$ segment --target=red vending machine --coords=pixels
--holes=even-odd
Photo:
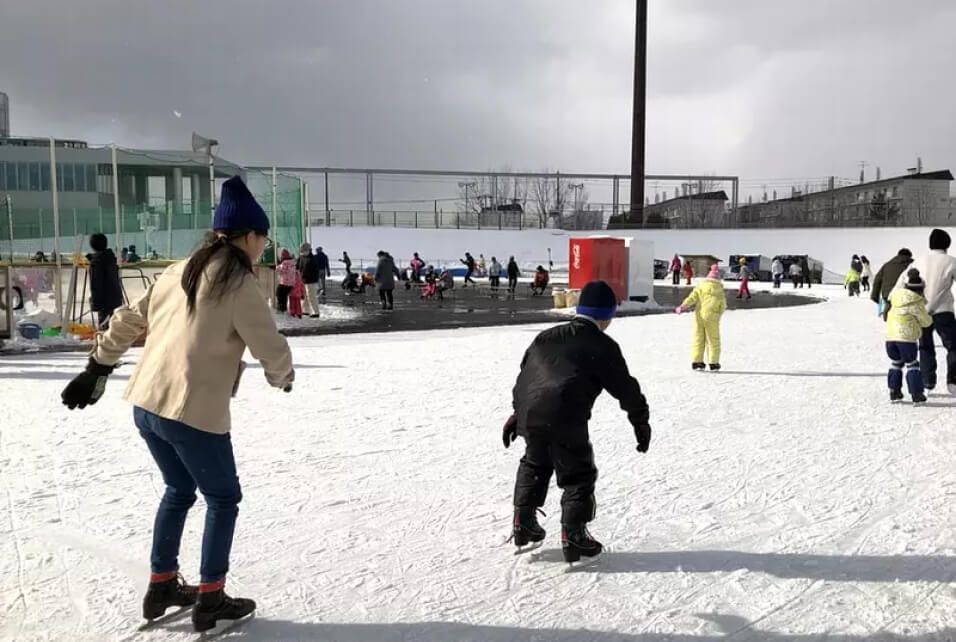
[[[619,302],[627,299],[628,288],[627,277],[628,266],[627,253],[624,239],[609,237],[572,237],[569,241],[569,289],[581,289],[588,282],[594,280],[604,280],[610,285],[617,295]]]

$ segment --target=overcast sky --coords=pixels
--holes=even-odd
[[[631,0],[86,0],[31,0],[1,3],[0,22],[0,90],[10,94],[14,134],[62,136],[135,147],[187,148],[192,130],[220,139],[222,156],[241,163],[472,169],[544,169],[627,173],[629,169],[634,9]],[[722,173],[753,179],[856,176],[861,159],[882,167],[884,176],[905,171],[921,155],[927,168],[956,167],[956,1],[942,0],[650,0],[647,169],[649,173]]]

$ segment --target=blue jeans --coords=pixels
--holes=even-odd
[[[920,394],[924,392],[923,378],[920,371],[920,362],[917,355],[918,347],[916,343],[912,343],[896,341],[886,341],[886,351],[891,361],[891,367],[888,373],[888,386],[891,391],[901,391],[904,377],[902,368],[906,367],[906,382],[910,395]]]
[[[947,384],[956,383],[956,316],[951,312],[933,314],[933,325],[924,329],[919,345],[919,355],[924,385],[929,388],[935,388],[937,381],[937,362],[934,332],[939,335],[947,352],[947,371],[946,380]]]
[[[161,472],[167,487],[155,517],[150,569],[156,574],[178,570],[178,558],[181,539],[187,514],[196,499],[197,485],[204,497],[207,507],[202,544],[200,575],[202,582],[216,582],[226,576],[239,504],[242,497],[233,454],[230,435],[205,432],[176,421],[160,417],[139,407],[134,407],[134,422]]]

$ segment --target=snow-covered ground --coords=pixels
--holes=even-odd
[[[870,302],[846,299],[838,288],[820,305],[728,313],[724,320],[724,373],[690,373],[688,351],[691,318],[662,315],[617,320],[610,329],[647,392],[655,435],[648,455],[635,453],[632,430],[612,399],[600,398],[591,427],[600,475],[594,532],[611,550],[599,564],[569,572],[558,559],[559,493],[554,489],[546,505],[548,540],[539,552],[515,557],[508,543],[513,479],[521,448],[502,449],[499,429],[510,409],[510,390],[522,353],[541,325],[403,334],[292,338],[298,373],[291,396],[269,389],[250,367],[234,405],[234,443],[244,492],[228,590],[259,600],[258,616],[233,635],[237,640],[435,641],[565,640],[710,642],[721,640],[799,641],[956,640],[956,435],[952,431],[955,399],[935,393],[926,408],[887,405],[882,327]],[[42,354],[0,358],[0,638],[7,640],[193,640],[186,620],[165,629],[138,634],[139,605],[146,582],[151,524],[163,484],[119,397],[130,367],[118,371],[99,405],[71,414],[59,405],[59,390],[83,364],[82,354]],[[196,578],[203,508],[199,501],[187,524],[181,564],[186,577]]]

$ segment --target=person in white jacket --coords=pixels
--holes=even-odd
[[[951,244],[950,234],[940,229],[933,229],[930,235],[929,242],[930,253],[917,259],[911,267],[918,269],[926,284],[924,295],[927,301],[926,308],[933,320],[933,325],[924,329],[919,345],[920,368],[923,378],[925,389],[933,390],[937,383],[937,363],[934,332],[939,335],[947,352],[947,369],[946,378],[947,388],[950,394],[956,395],[956,314],[954,314],[954,297],[952,289],[956,283],[956,258],[947,254]],[[906,274],[904,270],[896,286],[901,287],[905,286]]]

